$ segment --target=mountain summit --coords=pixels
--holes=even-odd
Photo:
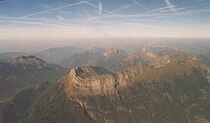
[[[123,49],[119,49],[111,48],[112,49],[108,49],[102,54],[106,57],[109,58],[110,57],[114,57],[118,56],[125,57],[128,55]]]
[[[191,56],[179,56],[175,56],[170,62],[161,67],[156,67],[152,65],[144,64],[140,65],[124,70],[121,72],[114,73],[99,67],[87,66],[74,68],[65,76],[48,86],[44,90],[33,93],[33,100],[31,100],[31,96],[24,96],[26,92],[19,93],[13,100],[19,100],[20,95],[27,98],[25,99],[25,103],[20,103],[8,102],[8,107],[4,107],[1,113],[1,121],[8,121],[26,123],[49,123],[53,122],[66,123],[72,122],[77,123],[104,123],[108,122],[117,123],[136,123],[140,122],[165,123],[172,122],[176,123],[185,122],[206,122],[210,120],[209,114],[210,86],[207,79],[208,73],[206,67],[197,59]],[[9,109],[10,113],[6,113]],[[6,123],[10,122],[2,122]]]
[[[116,49],[114,48],[106,49],[95,47],[93,49],[85,51],[85,52],[77,54],[75,54],[72,56],[68,58],[63,61],[63,65],[69,67],[69,68],[73,68],[79,66],[89,65],[98,66],[114,71],[116,66],[122,61],[122,59],[126,58],[128,54],[122,49]]]
[[[11,60],[11,62],[10,60],[11,64],[16,64],[29,65],[44,66],[42,67],[46,66],[47,62],[43,60],[36,57],[37,56],[30,55],[28,56],[20,56]]]

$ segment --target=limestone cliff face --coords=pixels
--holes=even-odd
[[[155,123],[169,123],[208,122],[210,121],[209,100],[210,102],[210,85],[207,79],[207,69],[202,65],[198,59],[190,56],[178,56],[175,58],[171,59],[171,61],[159,67],[152,65],[141,65],[116,73],[112,73],[102,68],[90,66],[79,67],[72,69],[70,73],[63,77],[55,83],[50,86],[29,105],[27,111],[23,116],[18,118],[20,123],[67,123],[71,122],[78,123]],[[1,122],[4,123],[10,123],[8,122]]]
[[[113,73],[109,71],[99,67],[87,66],[84,67],[79,67],[72,69],[70,73],[59,81],[59,82],[64,84],[65,90],[67,95],[72,96],[85,96],[87,95],[92,96],[102,94],[102,92],[105,86],[107,85],[112,86],[114,82],[114,77],[111,75],[109,75]]]

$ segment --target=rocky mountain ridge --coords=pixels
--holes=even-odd
[[[33,85],[39,84],[48,81],[54,81],[59,78],[68,71],[67,70],[67,69],[61,66],[53,64],[48,63],[45,61],[34,56],[22,56],[15,58],[7,62],[0,62],[0,102],[2,101],[4,102],[8,100],[6,99],[13,97],[17,92],[21,90],[29,87]]]
[[[210,85],[207,79],[208,74],[207,69],[199,60],[191,56],[181,55],[177,55],[169,62],[160,67],[156,67],[153,65],[143,64],[115,73],[109,71],[99,67],[87,66],[74,68],[65,76],[60,79],[55,83],[53,83],[32,100],[27,103],[27,109],[22,112],[21,116],[16,115],[20,112],[10,110],[17,107],[4,107],[2,111],[9,110],[9,113],[5,117],[4,112],[1,112],[1,119],[2,123],[19,122],[24,123],[50,123],[54,122],[65,123],[71,122],[78,123],[105,123],[109,122],[114,123],[140,123],[138,122],[146,123],[150,122],[155,123],[165,123],[172,122],[176,123],[185,122],[196,122],[201,123],[210,121],[209,111],[210,91]],[[27,96],[25,100],[29,100],[31,96]],[[12,118],[13,114],[19,117]],[[18,95],[13,99],[18,100]],[[22,106],[22,103],[17,104]]]
[[[63,65],[69,68],[73,68],[78,66],[91,65],[103,67],[109,70],[113,70],[113,68],[119,64],[122,60],[123,59],[129,55],[122,49],[118,49],[114,48],[106,49],[94,47],[93,49],[88,50],[85,52],[77,54],[75,54],[72,56],[68,58],[63,61]]]

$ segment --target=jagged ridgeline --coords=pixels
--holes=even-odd
[[[177,55],[182,54],[184,53],[180,51],[172,48],[168,50],[164,50],[160,52],[153,52],[149,49],[145,47],[142,49],[140,49],[133,53],[129,54],[123,49],[112,48],[108,49],[107,49],[95,47],[94,48],[81,53],[77,53],[68,58],[64,59],[62,63],[65,66],[69,68],[73,68],[79,66],[89,65],[98,66],[105,68],[108,70],[115,71],[115,72],[129,68],[141,64],[156,64],[154,65],[166,63],[172,58]]]
[[[113,73],[103,68],[90,66],[78,67],[74,68],[66,75],[54,83],[45,83],[38,86],[32,87],[20,92],[10,101],[6,105],[1,112],[1,122],[4,123],[71,123],[206,123],[210,121],[210,94],[210,85],[207,78],[208,74],[207,67],[201,63],[199,59],[189,55],[177,55],[172,57],[168,56],[161,59],[156,64],[150,65],[145,64],[132,67],[117,73]]]

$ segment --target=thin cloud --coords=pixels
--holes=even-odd
[[[61,17],[63,16],[58,15],[57,18],[62,21],[66,20],[64,19],[66,18]]]
[[[122,10],[127,9],[137,4],[133,3],[132,4],[128,4],[120,7],[114,10],[113,12],[116,12]]]
[[[43,26],[58,27],[62,26],[73,27],[81,27],[81,26],[77,24],[69,23],[61,22],[61,19],[60,21],[61,18],[63,19],[65,18],[61,17],[60,19],[59,18],[57,15],[57,19],[43,18],[25,18],[19,19],[11,17],[0,17],[1,21],[0,19],[0,22],[5,22],[10,23],[14,25],[15,27],[15,24],[31,25],[34,26],[32,25],[39,26]],[[70,20],[74,20],[75,22],[75,20],[80,21],[77,19],[66,19],[64,20],[66,21]],[[9,24],[6,26],[10,27],[10,25]]]
[[[16,23],[27,25],[33,25],[46,26],[60,26],[60,25],[48,23],[42,22],[29,21],[15,20],[0,20],[0,22],[4,22],[11,23],[15,24]]]
[[[135,0],[132,0],[135,4],[145,9],[146,10],[151,10],[140,3]]]
[[[28,14],[24,16],[23,16],[19,18],[24,18],[29,17],[40,14],[53,11],[61,9],[68,7],[69,7],[82,4],[86,3],[90,1],[91,1],[93,0],[88,0],[86,1],[77,2],[75,3],[66,5],[58,7],[52,8],[53,9],[49,9],[42,11],[41,11],[34,13]]]
[[[91,6],[97,9],[102,9],[102,11],[107,12],[105,13],[116,15],[116,16],[118,15],[110,11],[103,8],[101,8],[98,6],[90,2],[87,2],[86,4]]]
[[[190,14],[201,13],[210,12],[210,9],[201,9],[199,10],[190,10],[178,13],[178,15],[185,15]]]
[[[204,8],[199,10],[194,10],[190,6],[182,8],[176,6],[182,6],[178,4],[172,4],[170,0],[165,0],[166,6],[159,8],[147,10],[143,12],[139,6],[139,8],[142,12],[129,14],[125,13],[120,13],[119,9],[120,10],[124,9],[128,10],[128,8],[132,9],[131,6],[133,5],[137,6],[139,2],[136,0],[132,0],[131,4],[126,4],[116,9],[112,8],[106,9],[102,4],[100,0],[96,0],[99,2],[92,0],[86,1],[88,0],[54,8],[50,8],[46,10],[26,15],[21,18],[15,18],[17,17],[11,18],[1,17],[0,18],[4,18],[4,20],[0,20],[3,24],[8,22],[8,26],[13,27],[19,27],[27,25],[30,25],[32,29],[36,27],[43,27],[50,30],[52,26],[55,30],[60,29],[62,33],[68,30],[62,31],[62,28],[71,28],[77,29],[78,36],[80,36],[79,33],[85,28],[83,27],[88,27],[87,31],[92,28],[94,32],[92,35],[93,37],[100,33],[102,33],[104,28],[105,29],[108,27],[113,27],[109,30],[106,30],[108,34],[112,35],[114,29],[119,29],[119,34],[122,35],[127,34],[123,32],[127,29],[130,30],[131,34],[133,33],[134,29],[144,30],[149,28],[153,33],[153,29],[157,29],[157,33],[159,29],[167,29],[165,36],[169,30],[175,30],[182,31],[182,29],[177,29],[183,27],[192,27],[198,29],[201,27],[197,23],[193,24],[194,20],[190,22],[184,23],[181,17],[186,18],[185,14],[186,15],[192,15],[200,13],[210,12],[210,10]],[[78,11],[77,12],[65,11],[63,14],[59,11],[64,11],[63,8],[72,6],[82,4],[88,5],[94,7],[94,11],[86,11],[87,13],[91,13],[85,16]],[[32,16],[44,13],[48,14],[47,12],[55,11],[60,13],[52,18],[46,16],[45,18],[32,18]],[[172,21],[168,20],[167,21],[168,17],[179,17],[180,20],[176,21]],[[77,14],[80,18],[67,18],[73,16],[68,16],[66,15]],[[163,21],[155,17],[163,18]],[[186,29],[182,32],[187,32]],[[90,12],[94,12],[94,17],[92,13]],[[202,26],[201,30],[205,28]],[[84,17],[88,17],[85,20]],[[117,14],[116,10],[119,12]],[[202,18],[197,18],[200,20]],[[139,31],[136,35],[140,33]],[[149,36],[149,30],[148,33]],[[96,16],[95,14],[96,11]]]
[[[164,0],[167,6],[172,12],[177,13],[178,13],[176,9],[175,10],[175,6],[169,1],[171,0]]]
[[[103,6],[101,2],[99,0],[99,15],[101,16],[103,12]]]

